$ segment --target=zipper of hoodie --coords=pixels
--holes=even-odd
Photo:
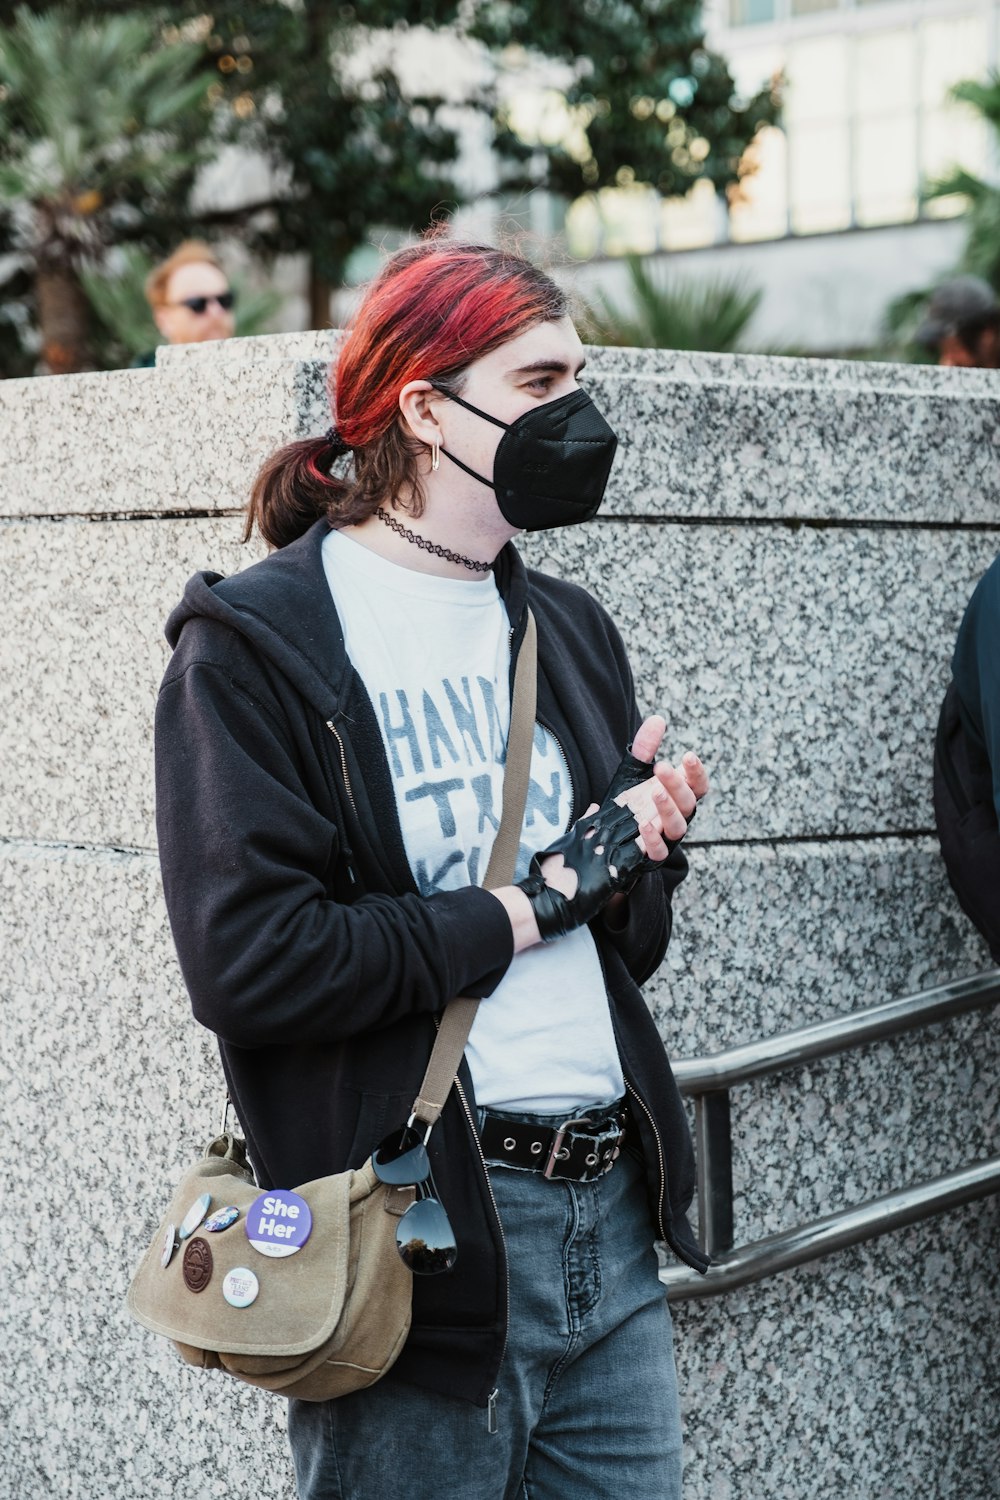
[[[456,1077],[454,1086],[459,1096],[475,1142],[497,1224],[503,1249],[505,1278],[504,1283],[504,1336],[500,1357],[494,1379],[497,1383],[488,1398],[487,1431],[492,1435],[498,1432],[496,1405],[499,1392],[499,1374],[505,1357],[508,1338],[510,1307],[510,1278],[506,1238],[492,1186],[486,1161],[482,1148],[478,1129],[475,1125],[465,1092],[460,1080]]]
[[[701,1272],[704,1272],[706,1262],[699,1264],[666,1230],[663,1217],[664,1205],[666,1201],[666,1176],[662,1143],[659,1131],[648,1107],[636,1089],[625,1079],[627,1093],[632,1096],[641,1107],[651,1127],[656,1141],[660,1173],[660,1186],[661,1192],[657,1217],[662,1239],[684,1263]]]
[[[659,1130],[652,1113],[639,1092],[624,1075],[624,1065],[621,1059],[621,1048],[618,1039],[614,1016],[612,1012],[611,1019],[615,1040],[616,1051],[623,1070],[623,1079],[627,1093],[633,1098],[642,1110],[651,1128],[656,1145],[659,1171],[660,1189],[657,1211],[657,1221],[661,1236],[665,1242],[671,1243],[664,1224],[664,1206],[666,1202],[667,1186],[664,1150]],[[610,1011],[611,1011],[611,994],[604,959],[599,945],[595,944]]]
[[[664,1226],[663,1211],[666,1198],[666,1174],[663,1147],[659,1132],[651,1112],[639,1093],[626,1079],[625,1084],[628,1094],[634,1098],[644,1112],[652,1130],[656,1143],[660,1176],[660,1192],[657,1215],[661,1238],[667,1243],[671,1243]]]
[[[553,726],[536,711],[536,721],[551,737],[563,759],[566,769],[570,801],[570,809],[567,829],[575,820],[576,790],[568,753]]]
[[[337,743],[340,757],[341,771],[347,796],[356,821],[358,821],[358,812],[352,788],[347,764],[345,746],[340,734],[333,720],[324,721]],[[357,885],[357,879],[353,866],[353,852],[349,847],[345,847],[343,851],[348,875],[351,885]]]

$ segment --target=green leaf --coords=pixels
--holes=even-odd
[[[724,352],[740,348],[764,293],[750,286],[744,277],[716,278],[697,281],[657,276],[639,256],[629,256],[628,261],[632,307],[624,309],[603,293],[599,294],[603,310],[590,312],[596,323],[598,341],[631,347],[647,347]]]

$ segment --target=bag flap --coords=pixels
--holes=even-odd
[[[251,1244],[246,1230],[247,1212],[263,1193],[237,1163],[211,1152],[220,1144],[213,1141],[208,1154],[186,1174],[173,1195],[129,1289],[126,1303],[133,1316],[149,1330],[200,1349],[273,1357],[296,1356],[309,1352],[331,1336],[341,1317],[348,1288],[351,1203],[381,1187],[370,1167],[322,1178],[293,1190],[307,1202],[313,1219],[309,1237],[297,1252],[276,1259],[262,1253]],[[212,1197],[207,1214],[232,1206],[240,1210],[237,1221],[217,1233],[198,1228],[174,1251],[166,1267],[161,1265],[168,1226],[179,1227],[200,1194]],[[252,1271],[258,1282],[257,1297],[246,1307],[232,1307],[222,1294],[226,1274],[241,1268]],[[185,1261],[187,1249],[196,1240],[202,1243]]]

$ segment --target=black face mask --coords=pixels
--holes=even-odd
[[[495,491],[499,508],[505,519],[518,530],[535,531],[586,521],[594,516],[602,502],[618,439],[585,391],[579,389],[522,413],[512,424],[505,423],[460,398],[435,386],[443,395],[504,430],[495,455],[493,481],[482,476],[442,447],[443,451],[458,467]]]

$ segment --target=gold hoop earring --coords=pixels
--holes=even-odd
[[[437,472],[440,466],[440,454],[439,445],[433,443],[432,448],[432,471]]]

